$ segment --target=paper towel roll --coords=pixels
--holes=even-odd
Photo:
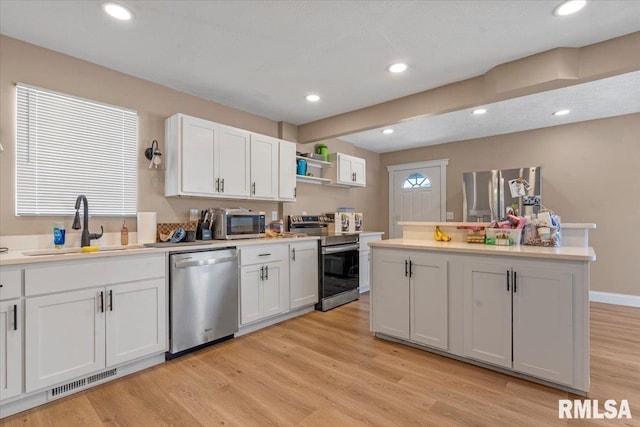
[[[156,212],[137,212],[137,238],[138,244],[151,243],[156,243],[157,223],[157,216]]]

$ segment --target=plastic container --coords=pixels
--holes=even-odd
[[[520,245],[521,241],[522,233],[522,228],[514,229],[486,228],[486,236],[485,243],[488,245],[494,245],[505,246]]]
[[[304,176],[306,176],[307,170],[307,161],[303,159],[298,159],[297,162],[297,175]]]
[[[64,223],[61,222],[54,225],[53,230],[54,242],[54,246],[57,248],[61,248],[64,246],[65,242],[66,235],[66,231]]]

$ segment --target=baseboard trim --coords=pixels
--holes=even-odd
[[[596,291],[589,291],[589,297],[591,302],[596,302],[609,304],[626,306],[640,308],[640,296],[612,293]]]

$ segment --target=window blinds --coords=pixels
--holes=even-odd
[[[137,112],[94,102],[21,84],[17,84],[16,215],[73,215],[76,197],[82,193],[88,198],[91,215],[108,216],[134,215],[137,209]]]

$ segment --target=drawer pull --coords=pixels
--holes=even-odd
[[[271,256],[271,253],[263,253],[261,254],[257,255],[261,257],[264,256]]]

